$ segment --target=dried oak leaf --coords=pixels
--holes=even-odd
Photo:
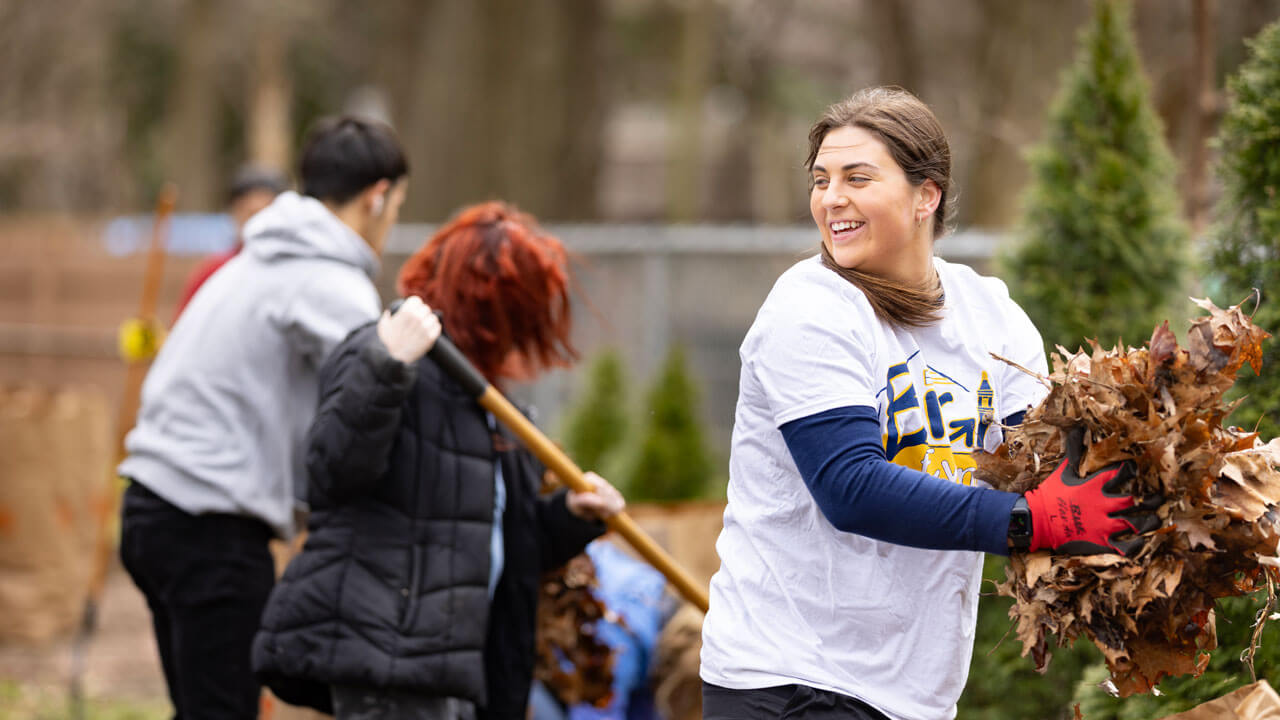
[[[1227,371],[1233,380],[1236,372],[1246,361],[1256,374],[1260,371],[1262,363],[1261,342],[1272,335],[1254,324],[1238,304],[1225,310],[1219,308],[1208,298],[1191,298],[1192,302],[1211,314],[1207,317],[1198,318],[1192,321],[1193,335],[1198,339],[1190,342],[1194,348],[1197,342],[1209,342],[1217,350],[1228,357]]]
[[[1186,349],[1180,348],[1167,322],[1156,328],[1146,347],[1105,349],[1095,342],[1074,353],[1060,346],[1052,361],[1048,396],[1016,427],[1005,429],[1004,443],[992,453],[977,456],[979,476],[999,489],[1022,493],[1040,483],[1062,459],[1066,431],[1080,425],[1087,431],[1084,473],[1130,458],[1138,469],[1127,490],[1139,501],[1155,507],[1162,524],[1133,555],[1060,556],[1044,552],[1013,555],[997,591],[1016,600],[1010,611],[1025,654],[1043,671],[1051,658],[1049,636],[1062,647],[1085,635],[1101,649],[1121,695],[1148,691],[1165,676],[1202,672],[1216,638],[1212,612],[1216,598],[1248,594],[1280,579],[1280,470],[1280,439],[1264,444],[1255,435],[1221,425],[1235,405],[1222,398],[1244,363],[1259,369],[1262,341],[1269,336],[1236,306],[1221,310],[1205,299],[1194,301],[1209,314],[1192,320]]]
[[[605,617],[614,617],[593,590],[598,586],[593,565],[587,554],[581,554],[559,569],[545,574],[541,585],[537,616],[535,677],[543,682],[565,704],[587,703],[599,707],[607,706],[612,696],[614,651],[595,634],[596,624]]]
[[[1280,475],[1274,469],[1280,466],[1280,437],[1265,444],[1252,449],[1233,452],[1224,456],[1220,476],[1233,482],[1218,482],[1215,487],[1215,493],[1222,507],[1240,512],[1239,517],[1247,522],[1255,521],[1264,514],[1280,495]]]
[[[1142,659],[1141,668],[1136,661],[1129,669],[1118,674],[1113,672],[1111,679],[1120,695],[1124,697],[1132,694],[1149,692],[1163,677],[1190,674],[1198,676],[1205,670],[1211,655],[1194,647],[1186,648],[1172,646],[1162,638],[1153,642],[1137,639],[1129,641],[1128,646],[1133,656]]]

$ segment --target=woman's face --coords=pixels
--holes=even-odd
[[[928,281],[932,267],[932,212],[940,198],[935,184],[929,181],[918,187],[913,187],[882,141],[862,127],[841,127],[829,131],[819,149],[812,169],[811,214],[820,231],[823,243],[840,266],[915,285]]]

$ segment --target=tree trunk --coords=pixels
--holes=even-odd
[[[1193,0],[1193,28],[1195,39],[1195,71],[1192,80],[1194,101],[1191,105],[1192,119],[1192,146],[1187,168],[1185,210],[1194,236],[1204,231],[1208,218],[1208,142],[1213,129],[1217,106],[1217,97],[1215,68],[1216,10],[1214,0]]]
[[[669,220],[673,222],[693,222],[702,210],[701,193],[701,172],[703,165],[703,106],[709,87],[712,55],[713,6],[711,0],[686,0],[682,22],[679,55],[675,64],[676,82],[669,133],[666,187]]]
[[[807,215],[801,209],[797,215],[797,197],[801,208],[806,204],[805,184],[804,176],[799,170],[802,158],[794,153],[795,144],[786,134],[786,124],[782,115],[771,106],[752,118],[752,176],[751,191],[752,203],[750,219],[758,223],[781,225],[806,221]]]
[[[218,107],[215,84],[215,43],[218,36],[218,20],[217,3],[212,0],[188,0],[182,7],[175,45],[181,50],[167,109],[165,156],[163,164],[167,178],[177,183],[180,189],[181,206],[187,210],[210,211],[221,208],[219,188],[216,180],[217,168]]]
[[[404,140],[415,163],[406,216],[438,220],[462,205],[490,199],[504,199],[545,219],[588,219],[596,216],[596,190],[604,122],[603,55],[604,10],[593,0],[479,0],[473,3],[413,2],[407,10],[417,31],[402,40],[410,46],[398,53],[388,53],[386,67],[394,67],[394,56],[409,57],[414,81],[400,94],[407,99],[402,117]]]
[[[880,59],[879,80],[881,84],[900,86],[914,93],[920,93],[919,56],[911,14],[903,0],[872,0],[865,7],[878,30],[875,34],[877,54]]]
[[[977,121],[974,125],[972,163],[962,188],[964,224],[979,227],[1003,227],[1009,225],[1017,211],[1017,195],[1009,191],[1008,176],[1023,171],[1023,163],[1018,149],[1001,137],[996,120],[1005,116],[1005,110],[1023,80],[1018,45],[1008,39],[1020,36],[1028,22],[1028,5],[1021,3],[1010,4],[1001,0],[982,0],[977,7],[981,13],[983,30],[977,36],[976,50],[981,58],[976,86],[972,95],[977,104]]]
[[[474,2],[415,2],[416,17],[409,20],[416,25],[417,33],[412,41],[414,53],[401,56],[410,64],[405,74],[412,78],[404,96],[405,110],[401,135],[412,161],[409,199],[405,211],[406,217],[434,221],[442,220],[462,202],[480,195],[483,182],[479,180],[481,159],[470,152],[468,128],[472,120],[472,95],[485,93],[478,81],[476,69],[486,48],[483,42],[484,24]]]
[[[289,41],[282,23],[272,22],[273,18],[268,13],[255,34],[255,54],[246,122],[248,163],[260,167],[287,173],[291,166],[291,147],[293,143],[291,131],[291,107],[292,85],[287,64]]]
[[[799,188],[786,181],[798,177],[793,173],[787,173],[785,160],[779,164],[780,114],[776,108],[773,87],[773,75],[777,66],[778,38],[783,35],[794,4],[786,0],[761,0],[748,7],[748,11],[737,16],[738,28],[731,30],[736,39],[726,54],[725,63],[729,82],[741,92],[744,110],[729,131],[723,151],[716,161],[710,195],[710,207],[702,219],[716,221],[742,221],[785,222],[789,200]]]
[[[599,217],[599,195],[600,161],[603,154],[604,129],[609,100],[605,91],[607,68],[604,46],[607,23],[603,4],[595,0],[563,0],[558,4],[563,26],[558,64],[561,83],[566,92],[561,100],[560,122],[548,155],[540,160],[542,167],[558,169],[558,181],[553,188],[555,195],[549,201],[547,212],[550,218],[568,220],[590,220]]]

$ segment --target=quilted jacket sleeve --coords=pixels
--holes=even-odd
[[[537,506],[539,530],[542,535],[542,568],[544,572],[560,567],[585,549],[587,544],[604,533],[606,529],[605,523],[581,519],[571,513],[566,504],[567,490],[561,489],[551,494],[539,498]]]
[[[412,391],[416,378],[416,367],[402,363],[391,356],[377,335],[375,323],[356,328],[327,358],[319,373],[320,395],[318,412],[308,433],[306,458],[311,503],[316,506],[339,502],[365,492],[385,475],[406,399]]]

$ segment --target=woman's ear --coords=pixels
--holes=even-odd
[[[942,198],[942,192],[936,182],[931,179],[925,179],[923,183],[917,187],[918,199],[916,210],[916,219],[921,222],[935,213]]]

